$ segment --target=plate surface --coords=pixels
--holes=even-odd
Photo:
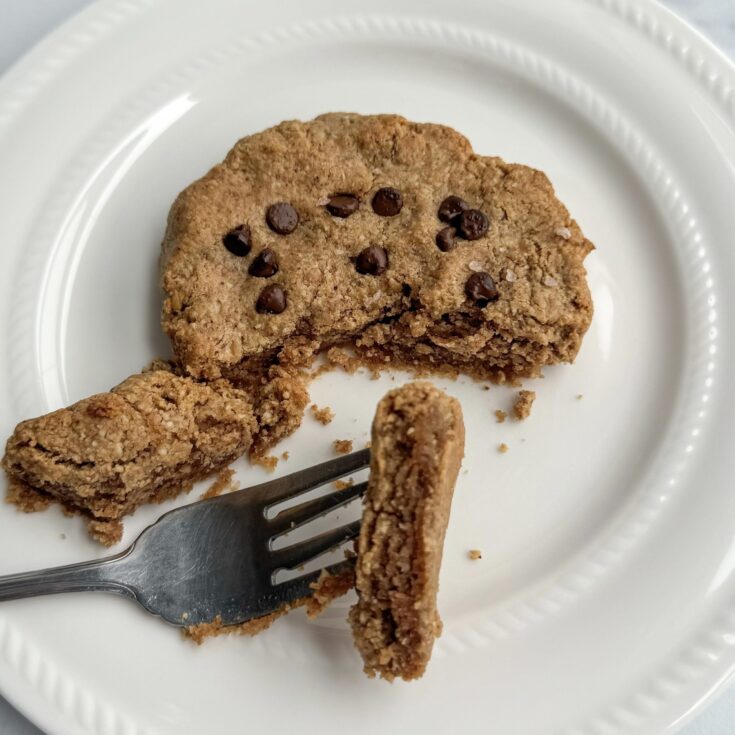
[[[511,733],[521,735],[671,731],[728,676],[735,662],[735,497],[731,491],[733,410],[727,367],[732,361],[735,198],[735,69],[671,13],[646,0],[516,0],[437,2],[374,0],[366,11],[325,0],[268,4],[230,0],[108,0],[90,8],[40,45],[0,82],[0,214],[4,232],[0,258],[0,435],[7,436],[15,423],[113,385],[169,350],[158,326],[157,256],[168,207],[178,191],[220,159],[237,138],[288,118],[307,119],[328,110],[387,111],[453,126],[469,137],[476,151],[543,168],[597,250],[586,261],[597,314],[575,365],[548,369],[545,379],[526,383],[539,394],[532,417],[524,423],[496,423],[492,411],[512,405],[513,389],[436,380],[463,403],[469,439],[447,538],[439,599],[446,628],[423,680],[390,686],[364,678],[344,621],[351,597],[339,601],[314,623],[293,614],[256,639],[218,638],[196,649],[170,628],[117,598],[75,595],[9,603],[0,608],[0,688],[8,698],[49,733],[115,735],[292,730],[339,732]],[[313,402],[333,407],[337,418],[326,429],[310,419],[278,449],[291,455],[276,471],[286,473],[328,457],[333,438],[365,442],[375,404],[385,391],[408,377],[332,374],[312,384]],[[53,510],[28,517],[3,506],[0,510],[0,574],[103,555],[86,537],[79,521]],[[126,523],[125,543],[176,502],[142,510]],[[240,461],[236,465],[241,486],[260,481],[265,473]],[[483,560],[469,561],[468,549],[481,548]]]

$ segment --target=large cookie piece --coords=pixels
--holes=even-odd
[[[455,369],[488,378],[537,375],[541,365],[574,360],[593,313],[582,260],[593,248],[555,194],[546,176],[534,169],[475,154],[465,138],[445,126],[413,123],[394,115],[327,114],[309,122],[292,121],[240,140],[222,163],[181,193],[171,209],[162,254],[163,325],[185,370],[197,377],[253,378],[273,365],[340,343],[351,343],[367,361]]]
[[[19,424],[8,441],[2,464],[9,477],[9,498],[25,510],[37,510],[50,500],[59,502],[68,510],[89,518],[91,531],[105,544],[118,541],[121,533],[120,519],[143,503],[164,500],[191,488],[193,482],[217,471],[248,450],[257,427],[249,397],[222,380],[206,385],[159,370],[131,377],[110,391],[84,399],[69,407]]]
[[[442,625],[437,609],[437,594],[444,539],[454,488],[464,449],[464,426],[459,402],[427,383],[419,382],[391,391],[379,402],[372,428],[371,467],[357,551],[356,584],[358,599],[349,616],[355,642],[363,658],[365,672],[371,677],[414,679],[422,675],[429,660],[435,639],[440,634]]]

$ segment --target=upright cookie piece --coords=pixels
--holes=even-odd
[[[372,429],[371,466],[359,540],[356,573],[357,604],[351,609],[349,616],[356,645],[362,656],[368,676],[379,675],[388,680],[398,677],[408,680],[421,677],[429,660],[434,641],[441,631],[441,622],[436,605],[440,565],[453,492],[464,449],[464,429],[460,404],[427,382],[417,382],[390,392],[379,403]]]
[[[90,531],[105,543],[119,539],[120,519],[143,503],[167,499],[189,489],[193,482],[217,471],[248,450],[256,427],[251,404],[246,394],[221,380],[206,385],[163,371],[154,371],[131,377],[109,392],[96,395],[63,409],[19,424],[8,441],[2,464],[15,491],[10,497],[25,509],[32,509],[32,498],[54,499],[70,511],[87,517],[90,522]]]
[[[466,138],[446,127],[411,122],[394,115],[327,114],[309,122],[289,121],[239,141],[222,162],[179,195],[171,210],[162,255],[163,325],[185,370],[198,378],[265,375],[272,365],[280,366],[293,345],[315,353],[339,343],[350,343],[364,362],[444,371],[449,368],[492,380],[537,375],[543,365],[574,360],[593,313],[582,261],[592,248],[541,171],[474,154]],[[277,253],[277,274],[272,263],[263,263],[263,252]]]

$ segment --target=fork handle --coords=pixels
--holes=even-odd
[[[107,591],[134,598],[133,590],[115,578],[116,564],[129,554],[129,549],[119,554],[92,561],[9,575],[0,577],[0,602],[16,599],[76,591]]]

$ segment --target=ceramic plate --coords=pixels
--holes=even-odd
[[[168,208],[178,191],[218,161],[237,138],[289,118],[307,119],[325,111],[398,112],[412,119],[449,124],[467,135],[477,151],[543,169],[598,250],[586,260],[597,313],[577,360],[527,384],[539,395],[527,422],[496,424],[493,411],[510,407],[515,391],[460,380],[436,382],[462,400],[469,438],[446,544],[439,603],[446,626],[425,678],[410,684],[366,680],[344,621],[350,598],[342,599],[314,623],[295,613],[257,638],[219,638],[197,648],[169,627],[121,599],[91,594],[12,602],[0,606],[0,689],[15,705],[52,735],[191,735],[203,733],[380,732],[556,734],[671,732],[729,675],[735,661],[735,495],[732,491],[734,423],[732,392],[735,249],[735,70],[715,49],[670,13],[649,0],[455,0],[377,0],[359,5],[322,0],[261,3],[232,0],[108,0],[92,6],[40,45],[0,82],[0,329],[0,434],[7,437],[15,423],[111,386],[169,349],[158,327],[157,255]],[[336,421],[324,428],[311,419],[278,449],[291,455],[276,471],[286,473],[328,457],[335,438],[365,442],[376,401],[407,375],[333,374],[313,384],[312,400],[335,409]],[[0,508],[0,574],[74,561],[103,554],[84,534],[81,522],[53,510],[30,516]],[[125,544],[173,503],[140,510],[126,525]],[[264,471],[236,463],[242,486],[262,480]],[[467,558],[471,548],[482,549],[481,561]],[[179,502],[196,500],[204,485]]]

